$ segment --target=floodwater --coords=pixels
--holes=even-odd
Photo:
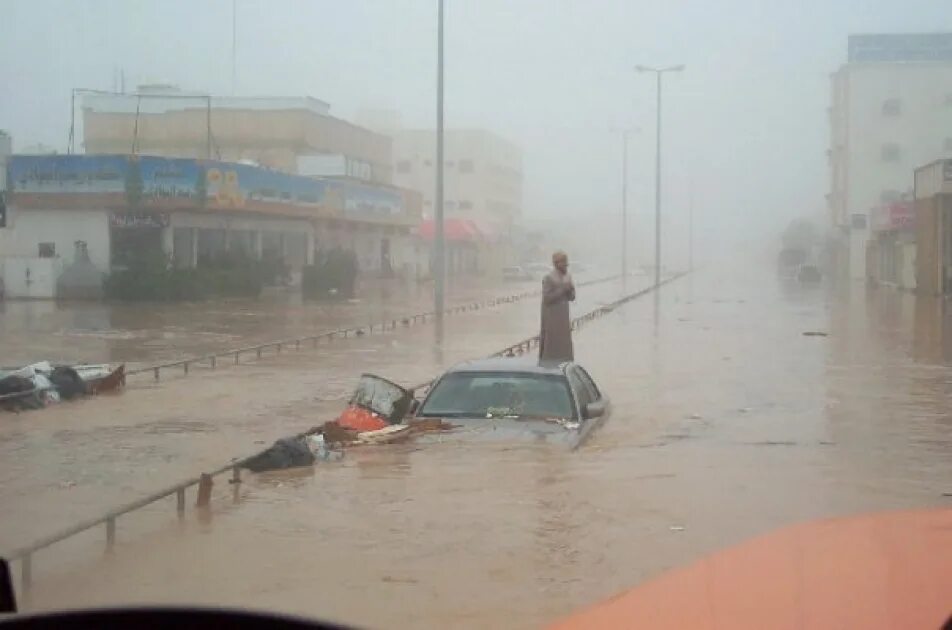
[[[365,280],[360,287],[358,299],[336,302],[303,300],[299,289],[267,289],[260,299],[231,299],[186,303],[118,303],[102,302],[0,301],[0,365],[16,366],[43,360],[67,363],[125,362],[131,367],[143,364],[151,364],[284,338],[303,336],[344,327],[363,326],[430,310],[432,306],[432,285],[397,281]],[[540,287],[538,282],[501,285],[476,280],[451,278],[447,288],[447,304],[462,304]]]
[[[529,298],[520,302],[446,317],[447,341],[439,352],[433,348],[434,328],[428,324],[364,337],[343,339],[298,351],[290,350],[233,366],[224,360],[217,371],[194,366],[188,377],[163,372],[163,381],[155,383],[149,374],[129,378],[126,391],[50,407],[42,411],[0,415],[0,503],[6,513],[22,515],[5,519],[0,532],[0,550],[16,548],[115,507],[228,463],[232,457],[251,454],[276,439],[333,419],[341,411],[361,372],[373,372],[407,385],[416,385],[438,375],[449,364],[475,356],[483,356],[538,332],[539,298]],[[573,311],[580,314],[617,297],[623,290],[619,280],[582,287]],[[289,337],[283,329],[272,329],[268,340]],[[499,286],[492,295],[513,289]]]
[[[375,627],[536,627],[721,547],[793,522],[873,510],[952,505],[952,325],[939,303],[893,292],[856,290],[834,298],[828,289],[785,286],[751,265],[699,271],[586,326],[576,337],[577,357],[614,402],[616,414],[585,448],[573,454],[532,444],[445,442],[350,451],[343,461],[297,472],[250,476],[239,487],[218,483],[213,508],[176,521],[172,502],[120,526],[116,552],[102,557],[102,531],[86,541],[87,555],[52,549],[36,559],[33,608],[136,602],[184,602],[274,609]],[[351,382],[302,353],[147,389],[134,389],[111,401],[84,401],[81,406],[172,407],[166,415],[217,428],[239,409],[244,433],[268,440],[303,425],[323,395],[334,409]],[[445,355],[425,358],[412,350],[423,330],[348,345],[350,375],[406,355],[401,380],[411,381],[450,359],[520,333],[515,319],[537,317],[537,305],[518,305],[452,320]],[[132,437],[111,435],[116,426],[83,410],[86,449],[95,441],[116,444]],[[175,452],[158,430],[155,439],[174,465],[202,459],[191,444],[203,432],[182,433]],[[77,450],[65,438],[31,472],[43,475]],[[232,454],[237,442],[216,429],[200,448]],[[30,504],[30,513],[48,502],[67,501],[78,485]],[[4,523],[26,518],[18,509]],[[8,471],[11,452],[0,458]],[[147,424],[129,423],[139,434]]]

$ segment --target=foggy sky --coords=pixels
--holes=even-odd
[[[485,127],[506,135],[523,147],[526,176],[524,209],[527,219],[588,223],[591,231],[617,225],[619,213],[621,139],[611,130],[630,125],[642,129],[632,142],[629,204],[636,254],[645,249],[653,223],[655,96],[653,77],[635,74],[632,66],[686,64],[686,72],[665,78],[664,135],[665,242],[673,256],[683,254],[689,189],[693,187],[699,248],[746,239],[781,226],[790,216],[823,213],[827,179],[829,74],[845,61],[847,34],[861,32],[914,32],[952,29],[949,0],[802,0],[798,2],[749,0],[646,2],[592,0],[446,0],[446,126]],[[39,142],[66,150],[71,87],[113,89],[117,69],[124,68],[128,90],[144,82],[171,82],[191,90],[231,94],[231,0],[2,0],[4,35],[0,40],[0,128],[12,132],[16,150]],[[432,126],[435,108],[435,0],[238,0],[238,95],[310,95],[329,102],[333,114],[350,119],[362,108],[398,109],[409,126]]]

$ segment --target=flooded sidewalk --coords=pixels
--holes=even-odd
[[[21,365],[43,360],[66,363],[87,362],[91,363],[122,362],[132,367],[224,350],[230,348],[318,333],[343,327],[367,325],[431,310],[433,285],[399,281],[369,280],[363,283],[356,299],[337,301],[304,300],[298,288],[269,289],[258,299],[218,299],[201,302],[159,303],[20,301],[0,301],[0,352],[4,365]],[[461,304],[539,288],[539,282],[505,283],[473,279],[458,279],[448,282],[447,305]]]
[[[396,446],[350,453],[340,464],[248,478],[240,489],[217,487],[218,500],[210,514],[192,512],[180,524],[166,507],[166,525],[136,534],[136,524],[120,532],[116,553],[104,559],[49,555],[38,574],[33,605],[38,608],[137,602],[178,602],[265,608],[375,627],[533,628],[719,548],[789,523],[864,511],[949,505],[952,474],[952,363],[940,352],[952,333],[941,310],[922,311],[904,294],[834,298],[823,289],[780,286],[773,277],[742,266],[703,272],[667,286],[656,301],[650,295],[584,328],[577,336],[578,358],[616,405],[613,417],[588,446],[575,455],[527,444]],[[469,340],[446,354],[473,352],[481,342],[463,323],[451,332]],[[406,379],[434,368],[448,357],[407,361]],[[251,422],[268,424],[270,437],[295,423],[278,421],[273,416]],[[302,401],[281,411],[299,419],[307,407]],[[362,340],[361,351],[371,351],[380,340]],[[303,355],[282,358],[291,368]],[[331,376],[323,371],[312,386]],[[223,380],[220,396],[231,390]]]
[[[447,341],[441,349],[434,348],[433,326],[414,327],[266,357],[259,361],[217,369],[194,368],[188,378],[173,378],[155,383],[148,378],[131,379],[125,392],[114,396],[99,396],[20,415],[6,414],[0,427],[0,503],[11,515],[0,534],[0,550],[16,547],[228,462],[232,457],[251,454],[280,437],[332,420],[341,411],[361,372],[375,372],[411,386],[439,374],[443,368],[462,359],[485,355],[538,332],[539,298],[532,299],[446,318]],[[572,311],[581,313],[617,298],[622,293],[622,282],[613,281],[582,288]]]

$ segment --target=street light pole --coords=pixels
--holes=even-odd
[[[660,68],[647,67],[638,65],[635,69],[639,72],[652,72],[656,74],[656,109],[656,167],[655,232],[655,288],[661,285],[661,251],[662,247],[661,238],[661,146],[662,124],[662,75],[667,72],[679,72],[685,69],[683,65]]]
[[[434,309],[437,344],[442,344],[444,337],[445,275],[444,193],[444,52],[444,0],[438,0],[438,48],[437,77],[436,168],[435,215],[435,235],[434,270],[435,275],[434,296]]]
[[[627,201],[628,171],[628,130],[624,130],[622,134],[623,136],[623,156],[622,179],[622,276],[623,282],[627,281],[628,273],[627,251],[628,245]]]

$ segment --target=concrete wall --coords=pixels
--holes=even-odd
[[[108,272],[110,263],[110,246],[108,213],[104,210],[22,210],[12,207],[8,209],[8,228],[0,231],[3,239],[0,243],[0,256],[38,257],[40,243],[55,243],[55,255],[67,266],[74,261],[75,241],[86,241],[91,263],[101,272]]]

